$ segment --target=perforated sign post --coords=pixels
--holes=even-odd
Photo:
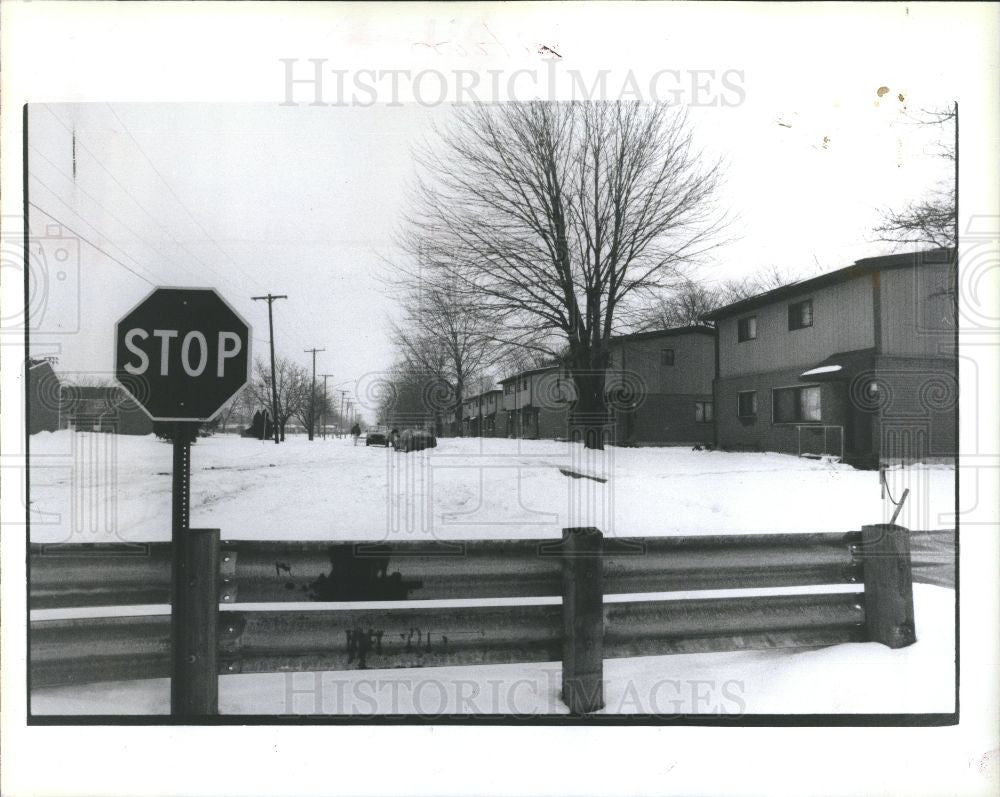
[[[174,715],[198,716],[217,713],[218,678],[216,645],[218,604],[217,581],[218,529],[190,529],[190,445],[197,435],[198,423],[212,419],[229,399],[245,386],[249,377],[251,331],[249,325],[212,289],[157,288],[116,324],[115,377],[122,387],[155,422],[170,422],[173,451],[172,541],[172,651],[171,710]]]

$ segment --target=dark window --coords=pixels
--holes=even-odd
[[[813,326],[813,312],[811,300],[805,300],[789,305],[788,310],[788,330],[795,330]]]
[[[757,335],[756,320],[755,315],[738,320],[738,342],[742,342],[756,339]]]
[[[674,349],[662,349],[661,352],[661,366],[674,366]]]
[[[797,387],[777,389],[773,389],[773,422],[778,423],[816,422],[821,420],[821,393],[818,385],[808,387]]]
[[[757,415],[757,395],[755,391],[738,392],[738,417],[753,417]]]
[[[695,403],[695,421],[705,423],[712,421],[714,416],[713,409],[713,403],[709,401],[699,401]]]

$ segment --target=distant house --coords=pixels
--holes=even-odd
[[[615,439],[618,444],[633,445],[705,444],[714,440],[712,383],[715,369],[715,330],[705,326],[687,326],[676,328],[613,337],[610,341],[610,362],[606,380],[606,390],[615,425]]]
[[[885,461],[953,456],[957,449],[956,425],[957,383],[954,304],[955,249],[936,250],[864,259],[850,266],[731,304],[705,316],[717,324],[718,338],[714,406],[718,445],[727,448],[747,448],[803,454],[832,454],[866,467]]]
[[[484,391],[479,397],[480,436],[491,437],[498,435],[502,426],[501,407],[503,391],[499,388]]]
[[[61,383],[50,362],[43,359],[28,359],[27,364],[27,411],[28,433],[33,434],[44,431],[55,431],[59,429]]]
[[[469,396],[462,401],[462,428],[464,436],[497,436],[497,425],[500,408],[502,389],[492,389],[481,393]]]
[[[502,436],[533,439],[567,438],[568,434],[569,409],[575,400],[575,391],[572,380],[562,366],[549,366],[525,371],[500,380],[502,395],[496,428]],[[501,413],[503,417],[502,424],[499,419]]]
[[[462,436],[478,436],[478,395],[468,395],[463,398],[461,406],[461,418]]]
[[[60,396],[60,428],[68,428],[77,431],[95,431],[134,435],[144,435],[153,433],[153,423],[143,410],[121,388],[114,386],[102,386],[98,387],[63,385]]]

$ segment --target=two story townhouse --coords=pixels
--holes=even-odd
[[[706,444],[714,440],[712,386],[715,370],[715,329],[703,326],[688,326],[613,337],[610,342],[610,363],[606,381],[608,397],[615,425],[615,439],[620,444],[635,445]]]
[[[533,439],[567,438],[569,410],[576,396],[572,381],[562,366],[549,366],[521,372],[499,381],[502,387],[502,398],[500,407],[505,422],[496,426],[505,436]]]
[[[486,437],[497,436],[500,432],[500,425],[502,389],[497,388],[486,391],[479,396],[480,435]]]
[[[480,423],[479,406],[479,395],[472,395],[464,398],[462,404],[462,432],[463,436],[478,436]]]
[[[863,259],[853,265],[725,306],[705,316],[717,324],[716,376],[714,390],[717,443],[722,448],[767,450],[803,454],[834,454],[858,466],[875,467],[880,462],[954,456],[957,449],[957,359],[955,329],[955,249],[934,250]]]

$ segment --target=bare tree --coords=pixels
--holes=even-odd
[[[230,422],[245,423],[258,404],[258,399],[249,385],[248,385],[227,401],[216,418],[216,423],[223,433],[227,432]]]
[[[691,131],[684,114],[661,105],[533,102],[467,106],[458,110],[453,125],[439,131],[437,142],[418,156],[422,174],[402,244],[436,273],[435,283],[452,285],[469,305],[491,318],[499,342],[554,352],[559,339],[567,347],[578,398],[572,416],[573,436],[590,448],[599,448],[607,414],[604,385],[609,343],[620,309],[648,300],[652,292],[681,283],[680,270],[718,244],[724,218],[715,205],[721,167],[694,150]]]
[[[307,373],[304,368],[298,384],[298,391],[305,394],[295,404],[296,410],[290,415],[300,422],[305,429],[315,428],[313,424],[314,419],[313,412],[317,418],[323,416],[325,407],[327,418],[334,414],[332,398],[323,394],[323,387],[321,383],[315,386],[315,396],[311,399],[309,394],[313,386]]]
[[[730,279],[723,282],[717,288],[719,306],[753,297],[798,281],[802,277],[774,266],[770,266],[755,273],[740,278]]]
[[[461,434],[461,411],[467,385],[478,376],[489,361],[489,355],[496,350],[497,344],[485,320],[457,289],[446,283],[433,278],[440,276],[432,271],[407,274],[399,300],[403,313],[403,319],[393,325],[395,343],[404,361],[411,366],[410,371],[432,377],[440,383],[434,393],[452,404],[458,419],[458,433]],[[437,428],[437,434],[443,433],[443,429]]]
[[[283,441],[285,437],[285,428],[288,421],[302,412],[302,404],[308,402],[311,381],[304,367],[286,358],[282,357],[277,359],[275,364],[277,393],[277,418],[275,418],[275,433]],[[258,403],[270,412],[271,406],[271,379],[270,366],[261,359],[255,361],[252,378],[248,388]]]
[[[881,223],[873,229],[878,240],[899,243],[928,244],[935,247],[953,247],[956,243],[957,206],[956,201],[956,180],[953,172],[929,189],[927,195],[922,199],[908,203],[902,210],[888,209],[881,211]],[[957,110],[954,106],[948,110],[922,111],[916,124],[940,126],[944,130],[945,140],[939,144],[936,155],[954,167],[956,153],[954,141]]]
[[[724,292],[716,286],[701,284],[688,280],[676,289],[667,293],[652,305],[640,313],[634,330],[640,332],[684,326],[703,325],[702,316],[724,304]]]
[[[447,386],[433,373],[423,370],[414,362],[403,359],[390,369],[386,381],[385,389],[381,393],[376,413],[378,422],[393,427],[418,426],[423,427],[438,423],[441,415],[455,408],[453,396]]]

